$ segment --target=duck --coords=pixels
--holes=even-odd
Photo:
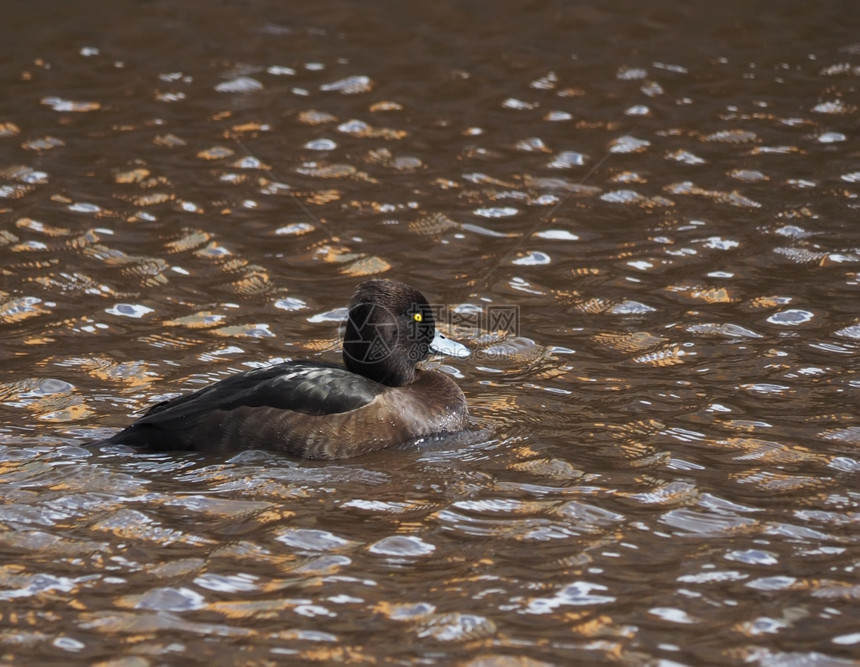
[[[145,414],[105,442],[156,451],[191,450],[212,453],[224,453],[250,449],[264,449],[306,459],[327,460],[350,458],[432,436],[464,431],[470,417],[464,393],[452,378],[439,371],[418,367],[433,353],[463,358],[469,355],[469,348],[441,334],[436,327],[434,310],[420,291],[402,282],[375,278],[358,284],[352,297],[345,322],[342,346],[342,365],[313,360],[292,360],[236,374],[203,388],[153,405]]]

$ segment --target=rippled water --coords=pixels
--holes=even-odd
[[[0,121],[0,650],[3,663],[225,664],[303,661],[397,664],[537,665],[600,661],[655,663],[849,664],[860,658],[858,551],[860,269],[858,114],[859,18],[850,3],[779,3],[763,8],[699,3],[436,3],[425,9],[328,1],[299,9],[282,3],[32,3],[3,6]],[[252,450],[229,458],[88,446],[155,401],[254,365],[295,357],[338,358],[338,324],[355,283],[372,274],[406,280],[439,305],[448,331],[472,347],[473,357],[443,364],[463,388],[475,421],[468,434],[333,464],[307,463]]]

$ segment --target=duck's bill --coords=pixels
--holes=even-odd
[[[463,345],[446,337],[437,330],[430,346],[431,351],[435,353],[462,358],[468,357],[470,353],[469,349]]]

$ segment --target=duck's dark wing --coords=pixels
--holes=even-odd
[[[314,415],[321,415],[347,412],[370,403],[386,387],[335,365],[305,361],[296,361],[279,364],[234,375],[195,392],[156,404],[125,431],[146,425],[165,430],[183,430],[196,427],[207,416],[216,411],[228,411],[244,407],[265,407]],[[123,442],[123,431],[113,437],[112,441]]]

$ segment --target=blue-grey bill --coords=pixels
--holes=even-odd
[[[430,346],[431,351],[440,354],[462,358],[468,357],[470,353],[469,349],[465,346],[446,337],[437,330]]]

